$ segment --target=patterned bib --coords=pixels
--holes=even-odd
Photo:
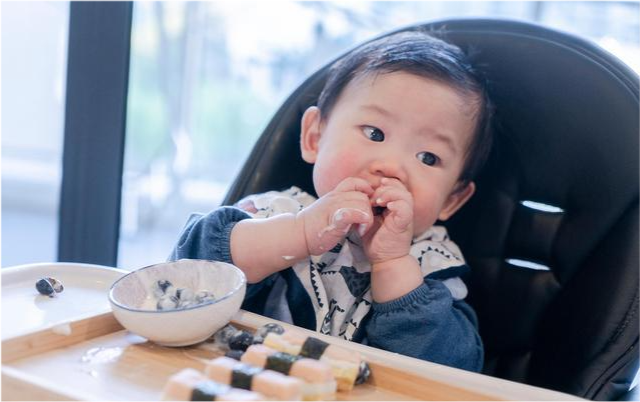
[[[371,267],[366,257],[356,230],[351,230],[346,237],[331,250],[319,256],[312,256],[294,265],[293,269],[311,299],[316,315],[317,331],[351,340],[371,307],[370,273]],[[467,294],[467,288],[458,276],[461,270],[467,267],[458,246],[450,240],[445,227],[433,226],[421,235],[413,239],[409,253],[416,258],[421,268],[423,276],[440,279],[449,289],[454,299],[464,299]],[[253,218],[266,218],[284,213],[296,213],[313,203],[317,199],[296,187],[280,192],[275,191],[249,196],[235,204],[242,208],[251,205],[257,212],[248,212]]]

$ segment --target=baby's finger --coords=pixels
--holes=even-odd
[[[396,229],[402,231],[407,229],[412,222],[413,218],[413,212],[412,208],[410,204],[403,200],[395,200],[397,201],[392,201],[386,204],[387,210],[387,218],[391,218],[392,222]]]
[[[354,224],[358,225],[359,229],[363,227],[366,229],[370,224],[372,220],[372,216],[365,211],[353,208],[342,208],[337,210],[336,210],[332,216],[330,224],[318,233],[318,237],[323,244],[326,243],[329,247],[343,239]]]
[[[334,191],[343,192],[357,191],[362,192],[369,196],[373,193],[373,189],[371,185],[365,180],[360,178],[354,177],[349,177],[340,182],[336,187]]]
[[[341,208],[336,211],[333,215],[331,224],[335,227],[337,231],[345,233],[350,229],[351,225],[356,224],[368,226],[371,222],[372,218],[371,214],[359,209],[351,208]]]
[[[396,187],[381,187],[376,190],[371,200],[373,206],[380,206],[385,207],[390,202],[398,200],[403,200],[410,204],[412,203],[412,197],[410,193],[405,189]]]
[[[397,178],[384,177],[380,179],[380,187],[391,187],[404,189],[408,191],[408,190],[405,184]]]
[[[336,205],[354,207],[358,210],[361,203],[365,208],[370,205],[369,201],[371,196],[359,191],[350,191],[346,192],[336,192],[331,195],[332,203],[336,203]]]

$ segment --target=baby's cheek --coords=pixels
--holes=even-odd
[[[331,191],[342,181],[348,177],[358,177],[357,160],[357,156],[355,152],[347,152],[333,153],[329,156],[321,159],[316,162],[313,175],[314,179],[314,184],[317,194],[321,196]]]
[[[436,223],[439,213],[438,202],[428,197],[421,197],[417,199],[414,197],[414,237],[421,234]]]

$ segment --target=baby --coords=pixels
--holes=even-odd
[[[459,48],[421,32],[399,33],[372,41],[352,51],[333,66],[316,106],[308,108],[301,119],[301,157],[313,166],[313,183],[318,199],[295,188],[246,197],[234,207],[221,207],[205,215],[192,215],[170,259],[195,258],[229,261],[244,270],[249,284],[243,308],[311,329],[402,354],[478,372],[483,365],[483,351],[474,311],[464,301],[467,291],[459,276],[468,270],[458,247],[450,241],[444,227],[433,224],[447,220],[468,201],[475,191],[474,178],[486,158],[491,145],[491,105],[483,85]]]

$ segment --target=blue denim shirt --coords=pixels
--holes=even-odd
[[[373,303],[367,322],[357,340],[362,343],[388,351],[467,370],[479,372],[483,364],[483,345],[477,330],[477,318],[471,307],[463,301],[454,299],[446,286],[438,279],[425,279],[422,285],[400,298],[384,303]],[[230,248],[230,235],[235,223],[251,217],[243,211],[233,207],[221,207],[205,215],[193,214],[182,232],[178,242],[171,254],[170,261],[185,258],[214,260],[233,263]],[[291,309],[291,320],[294,324],[315,330],[315,316],[311,302],[289,268],[272,275],[260,282],[248,286],[243,309],[265,315],[265,307],[268,303],[270,291],[277,282],[284,279],[288,285],[285,296]]]

